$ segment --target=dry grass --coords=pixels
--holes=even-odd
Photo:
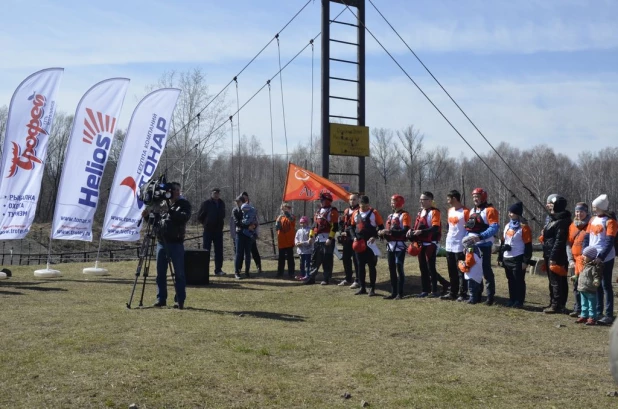
[[[425,299],[392,301],[353,295],[351,289],[334,286],[302,286],[295,282],[274,279],[275,262],[266,261],[264,278],[236,281],[230,277],[211,277],[211,287],[188,288],[187,309],[125,309],[134,277],[135,263],[108,264],[112,276],[92,278],[80,273],[85,264],[62,265],[63,278],[47,280],[34,279],[32,266],[14,268],[14,277],[0,283],[1,318],[0,407],[23,408],[109,407],[122,409],[135,402],[142,408],[354,408],[364,399],[374,408],[616,408],[618,400],[605,394],[616,389],[608,370],[608,328],[577,326],[569,316],[547,316],[537,311],[548,301],[546,277],[528,276],[529,309],[519,310]],[[418,289],[418,273],[413,260],[405,262],[413,291]],[[382,260],[379,266],[380,293],[388,291],[386,265]],[[149,277],[144,304],[150,305],[155,299],[154,279]],[[496,267],[498,295],[506,294],[504,273]],[[347,401],[340,396],[346,391],[352,395]],[[227,261],[225,271],[233,271]]]

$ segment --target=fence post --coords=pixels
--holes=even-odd
[[[113,253],[111,249],[109,251],[109,261],[112,262],[113,260]]]
[[[274,230],[272,226],[270,228],[272,243],[273,255],[276,256],[277,256],[276,248],[275,243],[274,234]]]

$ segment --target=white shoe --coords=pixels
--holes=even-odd
[[[352,289],[356,289],[361,287],[359,283],[355,282],[351,284],[350,287]]]
[[[351,283],[345,280],[341,281],[338,285],[339,286],[343,286],[350,285]]]

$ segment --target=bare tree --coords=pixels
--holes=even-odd
[[[0,157],[2,157],[2,153],[4,142],[6,132],[6,128],[8,116],[8,107],[5,105],[0,107]]]
[[[423,145],[424,135],[412,125],[409,126],[400,131],[397,131],[397,135],[402,145],[398,150],[399,158],[403,161],[407,174],[408,181],[410,188],[410,195],[420,191],[422,183],[422,174],[421,169],[427,162],[423,155]],[[417,180],[420,183],[416,184]]]
[[[156,85],[149,88],[162,87],[176,87],[182,90],[172,118],[167,146],[162,159],[162,164],[170,173],[169,177],[177,179],[182,185],[184,194],[189,195],[193,200],[198,201],[201,185],[204,180],[200,175],[196,178],[193,172],[198,171],[200,167],[209,165],[203,162],[218,149],[222,140],[226,136],[227,127],[217,128],[226,121],[228,113],[228,106],[225,93],[213,101],[214,96],[210,94],[205,75],[201,68],[195,68],[189,71],[179,73],[172,71],[164,73]]]
[[[46,222],[51,220],[59,186],[60,180],[64,165],[66,150],[73,122],[74,115],[61,112],[56,112],[54,122],[49,138],[45,163],[46,163],[42,184],[40,198],[38,203],[37,220],[41,222]]]

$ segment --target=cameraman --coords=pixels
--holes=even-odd
[[[174,308],[183,309],[186,296],[185,286],[184,255],[184,240],[186,225],[191,216],[191,205],[187,200],[181,197],[181,185],[177,182],[171,182],[171,196],[167,204],[167,212],[163,212],[160,217],[160,226],[157,236],[158,241],[156,250],[157,272],[156,282],[158,287],[157,300],[152,306],[157,307],[166,306],[167,294],[167,278],[168,256],[172,263],[175,276],[175,283],[176,295]],[[147,219],[151,210],[147,209],[141,214]]]

